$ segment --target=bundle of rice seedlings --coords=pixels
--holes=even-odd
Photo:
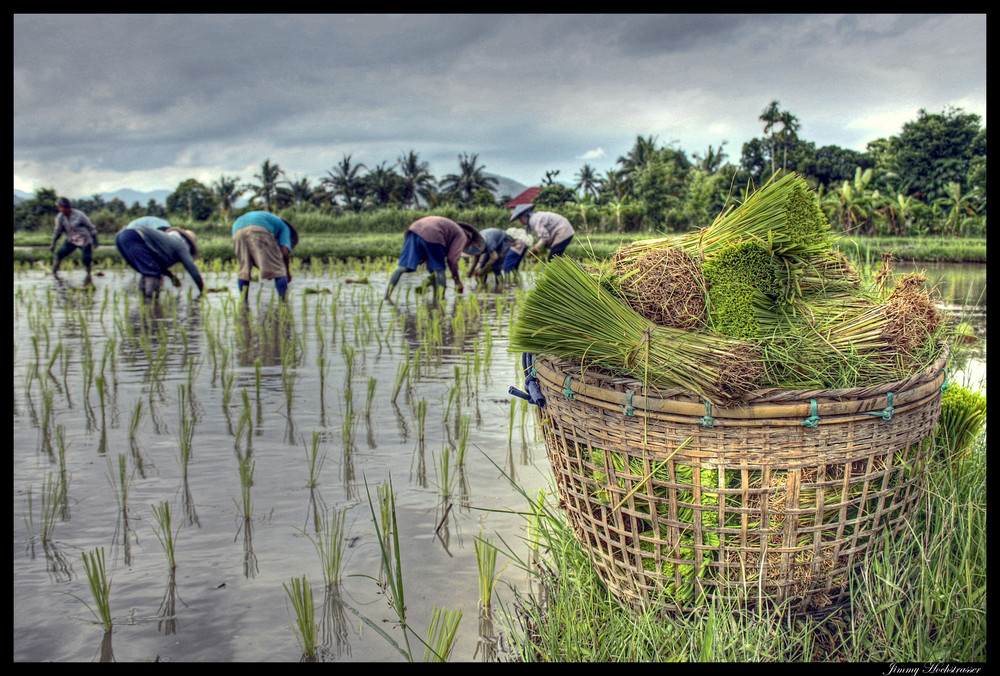
[[[707,313],[709,326],[715,332],[743,340],[757,340],[761,331],[761,323],[774,314],[773,294],[778,290],[777,278],[781,271],[780,261],[771,255],[765,246],[755,240],[742,240],[729,243],[713,256],[705,261],[702,267],[707,287],[708,309]]]
[[[707,259],[734,241],[754,239],[766,246],[772,255],[790,257],[805,257],[824,254],[830,250],[835,240],[815,194],[801,177],[792,172],[779,178],[777,174],[739,205],[731,205],[706,228],[677,236],[640,241],[628,246],[622,255],[637,255],[644,250],[666,246],[675,246]]]
[[[701,329],[705,324],[705,284],[699,261],[684,251],[671,247],[650,250],[634,258],[619,256],[617,251],[611,258],[609,271],[613,279],[613,288],[624,301],[634,310],[657,325],[689,330]]]
[[[946,451],[956,458],[964,457],[971,449],[974,441],[983,429],[986,422],[987,402],[985,392],[973,392],[968,388],[952,383],[942,394],[941,407],[941,414],[935,435],[939,448]]]
[[[527,294],[512,328],[509,349],[521,352],[552,355],[628,374],[644,383],[647,388],[681,388],[691,390],[712,403],[722,406],[731,404],[756,387],[763,370],[757,348],[752,344],[705,332],[686,331],[656,325],[633,310],[575,262],[565,257],[557,257],[547,264],[533,289]]]

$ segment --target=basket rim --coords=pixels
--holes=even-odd
[[[616,377],[594,368],[581,369],[581,365],[549,355],[537,355],[534,365],[536,377],[551,387],[583,396],[595,403],[612,405],[617,409],[628,407],[637,412],[669,412],[684,415],[704,415],[709,407],[715,417],[740,419],[787,418],[807,417],[813,411],[827,415],[867,415],[872,410],[919,404],[939,393],[946,380],[945,369],[949,354],[948,344],[943,344],[938,358],[925,369],[898,381],[854,388],[808,389],[763,388],[749,392],[730,406],[713,406],[695,392],[680,388],[663,389],[644,394],[645,388],[641,382],[626,376]],[[624,389],[609,388],[601,383],[612,384]]]

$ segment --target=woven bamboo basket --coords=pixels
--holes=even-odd
[[[534,358],[534,374],[546,401],[538,412],[561,506],[601,578],[620,602],[637,606],[655,601],[670,611],[694,608],[710,595],[753,605],[765,599],[792,604],[799,611],[812,611],[846,599],[849,574],[874,553],[881,543],[906,536],[907,520],[917,508],[934,428],[939,417],[947,350],[932,366],[908,379],[874,387],[836,390],[757,390],[738,407],[714,408],[687,390],[645,392],[639,382],[547,357]]]

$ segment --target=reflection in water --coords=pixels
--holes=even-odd
[[[321,610],[320,625],[320,635],[326,650],[335,657],[351,655],[350,645],[348,641],[348,620],[344,611],[344,606],[340,599],[341,592],[338,584],[333,584],[327,587]]]
[[[175,570],[172,569],[168,574],[168,578],[165,592],[157,613],[160,618],[158,622],[158,629],[166,635],[169,635],[177,633],[178,624],[176,614],[176,603],[178,599],[176,588],[176,583]],[[181,604],[187,605],[181,600]]]

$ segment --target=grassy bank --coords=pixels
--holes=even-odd
[[[878,261],[882,252],[893,252],[898,259],[925,262],[961,262],[986,263],[986,238],[841,238],[838,246],[852,261]],[[401,222],[389,232],[356,231],[334,232],[300,230],[300,241],[292,256],[304,261],[361,258],[399,257],[404,233],[409,221]],[[568,250],[570,256],[605,258],[624,243],[656,237],[657,233],[631,234],[602,233],[598,234],[578,233]],[[53,254],[48,250],[51,234],[20,232],[14,235],[14,262],[51,261]],[[217,259],[228,260],[232,258],[232,242],[227,230],[201,226],[198,232],[201,260],[210,261]],[[107,259],[121,260],[109,233],[101,236],[103,244],[93,253],[97,262]]]
[[[967,462],[940,461],[931,471],[922,507],[909,533],[852,578],[851,604],[823,615],[795,616],[782,606],[751,610],[714,601],[686,615],[657,616],[655,612],[639,613],[623,609],[605,588],[561,515],[553,507],[536,507],[532,531],[539,546],[541,566],[522,562],[535,577],[543,604],[522,596],[508,609],[516,659],[546,662],[577,661],[890,662],[915,663],[987,661],[986,557],[987,547],[986,445],[984,432]]]

